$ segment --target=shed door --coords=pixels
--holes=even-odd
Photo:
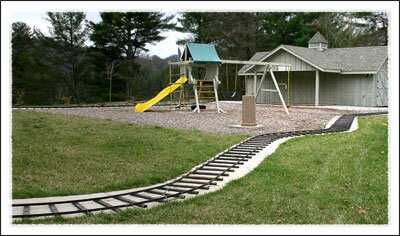
[[[377,73],[377,82],[376,80],[377,88],[377,106],[388,106],[388,84],[387,75],[384,73]]]

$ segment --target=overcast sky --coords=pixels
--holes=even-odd
[[[161,34],[167,38],[155,44],[156,45],[147,44],[146,47],[149,51],[148,54],[152,55],[156,55],[162,58],[164,58],[174,54],[177,54],[178,48],[176,44],[177,39],[185,38],[187,34],[174,31],[168,31]],[[33,29],[34,27],[40,29],[43,33],[48,34],[48,28],[50,24],[46,19],[45,11],[36,11],[34,12],[13,12],[11,16],[12,22],[20,21],[25,23]],[[86,12],[86,17],[89,21],[98,22],[101,20],[99,12]],[[171,12],[167,14],[172,14]]]

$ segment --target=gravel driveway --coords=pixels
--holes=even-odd
[[[155,106],[150,111],[142,113],[134,113],[134,107],[120,107],[110,108],[106,107],[92,108],[47,109],[41,109],[36,111],[48,112],[69,115],[75,115],[112,120],[123,121],[140,124],[149,124],[172,128],[195,129],[212,133],[229,134],[246,134],[255,135],[264,133],[299,130],[316,129],[322,128],[335,116],[352,113],[356,113],[358,111],[351,111],[328,109],[305,108],[291,107],[289,110],[290,114],[287,116],[282,107],[276,106],[257,105],[256,109],[257,125],[262,125],[262,127],[256,128],[240,128],[230,127],[233,125],[240,125],[241,121],[241,103],[235,102],[221,102],[221,107],[226,113],[217,114],[213,103],[207,104],[207,110],[202,110],[200,114],[192,113],[191,109],[187,107],[186,112],[183,109],[172,111],[170,107]]]

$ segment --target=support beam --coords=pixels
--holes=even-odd
[[[319,86],[320,88],[319,83],[319,70],[316,70],[315,79],[315,107],[318,107],[319,105]]]
[[[286,113],[289,114],[289,112],[286,105],[282,95],[279,88],[277,83],[276,80],[276,79],[272,70],[270,70],[270,73],[276,89],[278,91],[278,95],[279,95],[281,101]]]
[[[197,88],[197,84],[194,84],[193,87],[195,97],[196,103],[196,107],[193,111],[193,113],[198,112],[196,113],[200,113],[199,101]]]
[[[291,64],[285,63],[268,62],[254,61],[249,61],[231,60],[222,60],[222,64],[233,64],[250,65],[254,65],[267,66],[271,66],[275,65],[280,66],[291,66]]]
[[[261,91],[270,92],[278,92],[278,90],[270,89],[261,89]]]
[[[221,109],[220,108],[218,96],[218,87],[219,81],[218,79],[219,75],[219,71],[217,65],[215,68],[214,66],[215,74],[213,80],[214,92],[215,98],[217,109],[217,113],[223,113],[225,112]]]
[[[265,67],[260,83],[256,93],[254,96],[255,96],[255,98],[256,100],[259,94],[259,92],[262,86],[262,84],[266,76],[267,72],[267,71],[269,68],[269,66],[265,66]]]
[[[168,62],[170,61],[166,62],[169,64],[167,65],[177,65],[182,66],[192,64],[194,64],[194,61],[187,61],[173,62]]]

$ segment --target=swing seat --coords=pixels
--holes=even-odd
[[[227,91],[227,96],[232,98],[236,96],[236,91]]]
[[[228,66],[226,66],[226,80],[227,82],[226,81],[227,91],[227,96],[231,98],[235,97],[237,92],[236,89],[237,91],[237,78],[238,80],[237,73],[237,65],[234,67],[236,68],[235,79],[235,91],[229,91],[229,77]]]
[[[206,106],[204,105],[199,105],[200,110],[202,110],[206,109]],[[196,108],[196,105],[192,105],[191,108],[193,110],[197,109]]]

